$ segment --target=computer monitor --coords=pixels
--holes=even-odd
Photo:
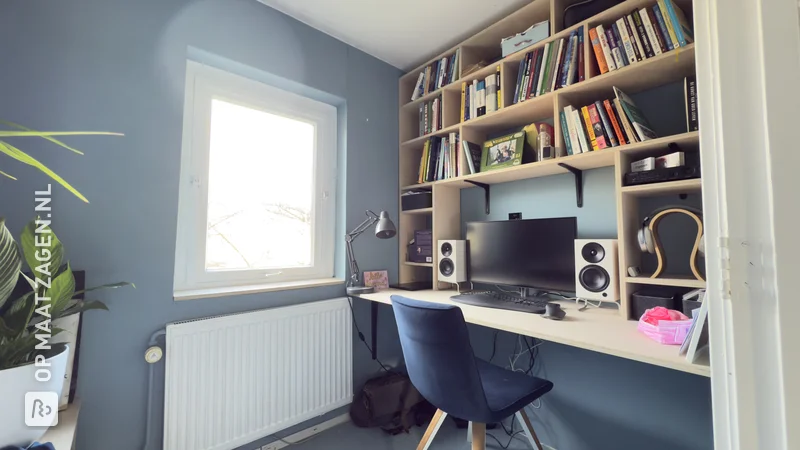
[[[577,233],[577,219],[573,217],[565,218],[539,219],[467,223],[466,239],[468,240],[470,281],[478,283],[526,287],[544,290],[567,292],[575,292],[575,268],[574,243]]]

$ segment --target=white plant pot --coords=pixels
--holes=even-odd
[[[69,347],[64,344],[55,344],[46,354],[51,376],[49,381],[43,382],[37,381],[36,376],[37,367],[32,363],[10,369],[0,371],[0,448],[11,445],[26,447],[43,436],[48,427],[28,427],[25,423],[25,396],[27,392],[54,392],[60,397],[62,392],[69,353]]]

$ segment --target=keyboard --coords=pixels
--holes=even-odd
[[[546,305],[550,301],[545,298],[523,298],[517,295],[491,291],[473,291],[449,297],[455,302],[463,304],[498,309],[503,309],[535,314],[544,314]]]

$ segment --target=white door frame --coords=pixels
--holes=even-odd
[[[706,236],[711,353],[711,364],[715,449],[735,450],[800,448],[800,395],[800,367],[791,344],[800,342],[800,299],[793,298],[792,275],[798,273],[797,255],[800,250],[800,240],[796,231],[800,205],[797,171],[800,167],[800,141],[796,138],[800,113],[800,25],[797,0],[694,0],[699,114]]]

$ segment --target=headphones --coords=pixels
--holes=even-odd
[[[663,271],[666,265],[666,259],[663,253],[662,246],[658,234],[658,226],[662,218],[668,215],[676,213],[684,214],[692,218],[697,225],[697,233],[694,246],[690,258],[690,266],[693,273],[698,280],[705,281],[697,267],[696,261],[698,255],[704,255],[704,232],[702,220],[702,211],[695,208],[680,206],[668,206],[657,209],[644,219],[642,226],[637,233],[637,237],[640,248],[643,253],[656,254],[658,259],[658,266],[651,278],[657,278]]]

